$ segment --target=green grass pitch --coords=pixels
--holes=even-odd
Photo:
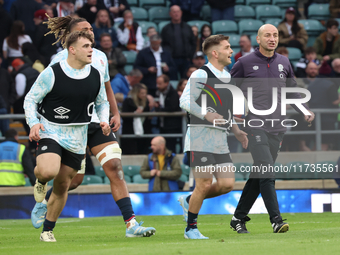
[[[274,234],[266,214],[260,215],[250,215],[252,220],[246,225],[251,234],[241,235],[233,231],[228,227],[232,215],[203,215],[198,218],[200,231],[211,239],[207,240],[186,240],[183,236],[185,225],[181,216],[138,216],[137,221],[143,220],[145,226],[154,226],[157,230],[156,235],[149,238],[125,238],[125,226],[121,217],[85,218],[86,219],[70,218],[59,219],[54,232],[58,243],[44,243],[39,240],[41,229],[37,230],[32,227],[30,220],[0,220],[0,255],[29,254],[77,254],[81,255],[92,254],[98,255],[107,254],[113,255],[138,254],[193,254],[197,255],[204,254],[214,255],[221,254],[225,255],[246,254],[258,255],[273,254],[282,254],[286,255],[305,254],[311,255],[318,254],[340,254],[340,227],[339,214],[325,213],[321,214],[283,214],[290,226],[289,232],[281,234]]]

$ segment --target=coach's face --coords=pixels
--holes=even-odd
[[[267,51],[273,51],[277,48],[279,40],[279,38],[278,31],[276,27],[270,24],[265,24],[267,25],[263,25],[259,30],[257,38],[256,38],[258,43],[260,46],[262,48]]]
[[[230,43],[226,40],[222,40],[224,41],[221,41],[219,46],[217,50],[218,56],[218,62],[219,62],[225,66],[226,66],[232,63],[231,58],[233,51],[230,46]]]
[[[71,32],[76,31],[86,31],[90,34],[91,34],[94,39],[94,36],[93,29],[89,22],[85,21],[77,23],[77,25],[73,28]]]
[[[92,43],[90,40],[86,38],[80,37],[73,47],[74,48],[74,52],[76,59],[84,65],[89,64],[92,62],[92,54],[93,50],[92,47]]]

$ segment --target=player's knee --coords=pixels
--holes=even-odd
[[[77,174],[72,180],[70,186],[69,185],[69,190],[71,190],[76,189],[80,184],[81,186],[81,184],[83,180],[84,174]]]
[[[115,179],[124,180],[124,175],[121,163],[121,160],[116,158],[117,159],[112,159],[105,163],[105,164],[103,167],[106,174],[110,180],[110,181]]]
[[[202,180],[200,184],[198,185],[197,186],[199,190],[203,193],[207,193],[210,189],[212,184],[212,179],[204,179],[206,180]]]
[[[53,192],[57,195],[62,195],[68,191],[70,184],[70,182],[68,181],[55,181],[57,180],[54,181]]]
[[[56,175],[54,172],[50,171],[41,171],[40,171],[38,176],[37,174],[38,179],[41,181],[45,181],[47,182],[53,179]]]

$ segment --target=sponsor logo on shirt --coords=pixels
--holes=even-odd
[[[278,68],[279,72],[283,72],[284,70],[284,68],[282,64],[278,64]]]
[[[207,161],[207,157],[202,157],[201,160],[201,162],[206,162]]]
[[[63,115],[65,114],[69,112],[70,112],[70,110],[64,107],[60,106],[60,107],[54,109],[54,111],[58,114],[60,115],[57,115],[53,116],[57,119],[67,119],[70,117],[67,115]]]
[[[257,66],[253,66],[253,70],[258,70],[260,68]]]

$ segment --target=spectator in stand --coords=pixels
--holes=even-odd
[[[192,26],[191,26],[195,39],[196,43],[196,47],[195,51],[199,51],[199,46],[200,40],[198,32],[198,27],[194,25]]]
[[[87,1],[83,6],[83,7],[78,10],[77,13],[80,17],[84,18],[91,24],[95,22],[98,11],[102,9],[105,9],[105,6],[103,2],[95,0],[87,0]]]
[[[186,79],[189,79],[192,73],[198,69],[196,66],[193,65],[189,66],[189,67],[186,72]]]
[[[31,37],[28,35],[24,33],[25,29],[25,26],[23,22],[19,20],[17,20],[13,23],[10,34],[5,40],[4,39],[2,51],[3,49],[3,57],[7,59],[8,57],[8,63],[10,63],[16,58],[20,58],[24,57],[22,52],[21,47],[23,43],[28,42],[32,43]]]
[[[55,17],[54,16],[53,9],[51,6],[46,6],[45,9],[47,13],[47,15],[51,18]]]
[[[133,21],[133,15],[131,11],[130,10],[126,10],[123,15],[124,19],[124,23],[123,21],[118,27],[117,32],[118,39],[120,43],[122,48],[125,50],[129,50],[138,51],[142,50],[144,43],[144,39],[142,35],[142,30],[138,23]]]
[[[330,0],[329,5],[329,12],[331,13],[331,17],[334,18],[340,18],[340,1],[338,0]]]
[[[183,21],[187,22],[193,20],[200,20],[200,14],[202,7],[204,4],[204,0],[194,0],[196,1],[188,0],[169,0],[171,1],[171,5],[178,5],[181,9],[183,12]]]
[[[0,68],[0,85],[1,83],[0,90],[0,96],[4,99],[6,107],[7,113],[10,113],[11,106],[12,106],[16,99],[17,94],[16,93],[15,84],[12,77],[6,69],[2,68]],[[1,67],[2,60],[1,56],[0,59],[0,65]]]
[[[302,24],[298,23],[298,19],[294,8],[293,7],[289,7],[286,11],[285,17],[283,21],[279,24],[277,28],[279,32],[279,47],[281,46],[298,48],[303,52],[306,47],[308,41],[308,37],[307,33]]]
[[[130,10],[130,6],[127,0],[104,0],[104,3],[106,7],[109,11],[113,20],[116,22],[118,22],[122,21],[123,14],[125,10]]]
[[[338,109],[340,102],[340,97],[338,94],[338,84],[333,84],[330,80],[326,79],[316,79],[309,84],[308,89],[311,94],[311,98],[309,101],[309,107],[312,109]],[[321,115],[321,130],[335,130],[335,125],[337,121],[337,113],[333,113],[325,114],[325,113]],[[332,149],[332,145],[334,145],[334,135],[330,134],[331,135],[322,135],[322,150],[326,151],[327,150]],[[316,64],[311,62],[308,66],[312,65],[316,66]]]
[[[105,33],[109,34],[111,37],[112,47],[116,48],[119,44],[117,37],[117,34],[113,26],[112,26],[108,11],[105,9],[103,9],[98,11],[97,16],[95,21],[92,25],[95,38],[96,46],[98,47],[100,43],[100,39],[102,34]]]
[[[40,72],[42,72],[45,68],[45,60],[41,54],[40,55],[38,51],[36,48],[32,43],[27,42],[22,45],[22,52],[24,56],[23,58],[24,62],[29,64],[33,68]]]
[[[150,38],[153,34],[154,35],[158,34],[155,27],[151,26],[153,27],[149,27],[147,30],[147,38],[144,38],[144,42],[143,49],[146,48],[150,47]]]
[[[26,149],[25,145],[19,144],[18,139],[19,141],[18,132],[14,129],[9,129],[5,134],[4,133],[6,140],[0,143],[0,159],[2,163],[0,166],[0,186],[25,186],[25,178],[24,174],[27,175],[32,186],[34,186],[36,179],[34,173],[34,168],[32,155],[31,155],[29,150]]]
[[[44,58],[43,64],[47,65],[50,63],[51,59],[52,56],[57,53],[57,47],[54,43],[55,41],[55,37],[51,34],[46,35],[49,31],[48,27],[47,29],[47,24],[42,23],[48,19],[47,15],[46,17],[47,12],[43,9],[39,10],[34,13],[34,22],[36,26],[35,34],[33,38],[33,43],[39,52]]]
[[[186,23],[182,21],[182,12],[179,6],[173,5],[170,9],[171,22],[164,27],[161,33],[162,41],[162,45],[163,49],[167,49],[171,52],[178,71],[180,72],[182,78],[186,77],[185,71],[186,71],[195,52],[196,47],[196,43],[194,35],[190,26]]]
[[[149,191],[175,191],[180,190],[178,186],[177,181],[180,177],[182,173],[180,162],[179,158],[170,150],[166,146],[166,142],[164,138],[159,136],[152,139],[151,144],[152,153],[145,157],[142,165],[140,170],[140,174],[143,179],[149,179]]]
[[[29,35],[31,38],[34,34],[35,30],[35,26],[33,20],[34,16],[34,12],[38,10],[43,8],[43,5],[38,3],[34,0],[16,0],[11,6],[10,12],[11,18],[15,21],[19,20],[23,22],[25,25],[24,29],[24,33]],[[3,24],[1,23],[1,25],[5,25]]]
[[[10,30],[13,22],[12,19],[9,14],[3,7],[4,0],[0,0],[0,25],[1,23],[0,30],[0,49],[2,49],[3,43],[5,38],[10,34]],[[2,52],[1,50],[0,57],[2,56]]]
[[[72,0],[59,0],[56,5],[54,9],[53,7],[53,16],[56,17],[64,17],[70,15],[74,13],[74,5]]]
[[[124,99],[125,99],[132,87],[136,84],[140,83],[143,77],[143,74],[138,69],[134,69],[126,76],[121,75],[119,72],[111,82],[112,89],[114,93],[114,94],[121,93],[124,95]]]
[[[251,44],[251,39],[249,35],[242,34],[240,38],[239,43],[241,49],[240,52],[237,53],[234,58],[235,58],[235,63],[240,57],[245,56],[255,51]]]
[[[192,58],[193,65],[197,68],[199,68],[203,66],[206,62],[205,56],[203,52],[201,51],[197,51],[194,55],[193,60]]]
[[[338,27],[339,25],[338,21],[337,21],[333,19],[329,19],[326,24],[326,28],[327,30],[320,35],[316,40],[313,47],[316,49],[317,57],[317,59],[325,61],[329,61],[334,59],[336,58],[340,58],[340,39]]]
[[[136,113],[149,112],[149,103],[147,97],[147,88],[144,84],[138,83],[132,87],[128,97],[126,97],[123,103],[122,112],[132,112]],[[123,118],[123,123],[122,134],[133,134],[137,135],[150,134],[151,132],[151,126],[149,118],[139,117],[133,118]],[[141,138],[137,139],[127,139],[121,142],[123,154],[143,154],[147,153],[148,149],[148,144],[150,143],[150,139],[146,138]]]
[[[161,47],[162,40],[160,36],[157,34],[150,37],[150,47],[142,50],[138,53],[134,66],[134,68],[139,69],[143,74],[143,78],[141,82],[147,85],[149,94],[155,97],[156,89],[156,81],[157,77],[163,74],[166,74],[172,78],[170,79],[176,80],[176,68],[172,58],[170,52],[166,50]]]
[[[315,48],[311,47],[307,47],[305,51],[305,57],[301,58],[297,64],[296,65],[296,71],[295,73],[297,78],[302,78],[306,77],[306,72],[305,70],[309,62],[313,62],[318,66],[320,66],[320,61],[316,58],[317,56]]]
[[[207,3],[210,5],[211,9],[211,20],[212,22],[220,20],[234,20],[234,9],[236,1],[237,0],[223,0],[225,1],[217,0],[207,0]]]
[[[201,36],[199,46],[200,51],[202,51],[202,45],[205,39],[211,35],[212,34],[212,30],[210,26],[211,25],[204,24],[201,28]]]
[[[183,78],[178,82],[176,90],[179,96],[179,98],[180,98],[186,85],[188,80]]]
[[[125,66],[127,61],[125,57],[120,48],[114,47],[111,39],[111,35],[107,33],[102,33],[100,37],[100,50],[104,52],[107,57],[109,66],[109,70],[110,80],[111,80],[119,73],[122,75],[126,75],[126,73],[124,69]]]
[[[0,130],[2,135],[6,133],[9,128],[9,119],[0,119]],[[6,103],[3,97],[0,94],[0,115],[4,114],[8,114],[10,112],[8,112],[6,107],[7,107]]]
[[[156,95],[159,99],[155,107],[156,111],[167,112],[178,112],[182,110],[179,106],[179,97],[177,92],[170,83],[170,78],[164,74],[156,78],[158,79],[156,80],[157,84],[157,89]],[[182,117],[160,117],[160,130],[162,134],[181,133],[182,122]],[[173,151],[176,151],[176,142],[177,138],[167,138],[168,148]],[[180,142],[181,147],[182,142]]]
[[[337,58],[333,60],[331,66],[332,64],[332,71],[330,77],[336,78],[340,78],[340,58]]]

